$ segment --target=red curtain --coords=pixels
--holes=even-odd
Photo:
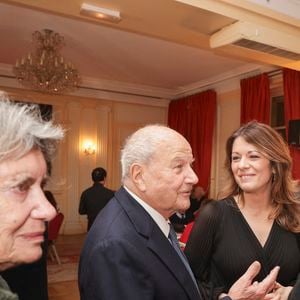
[[[183,135],[189,142],[192,148],[195,160],[194,165],[194,169],[199,179],[198,185],[202,186],[207,191],[209,187],[211,167],[212,149],[213,136],[216,113],[216,91],[209,90],[204,92],[181,99],[172,101],[169,106],[168,119],[168,125]]]
[[[284,100],[285,118],[286,132],[288,137],[288,126],[289,120],[300,119],[300,72],[288,69],[283,69],[284,93]],[[295,179],[300,179],[300,150],[291,145],[290,150],[293,160],[293,175]]]
[[[270,91],[269,78],[267,74],[262,74],[254,77],[241,80],[240,84],[241,88],[241,108],[240,123],[243,124],[247,123],[248,121],[255,120],[266,124],[270,124]]]

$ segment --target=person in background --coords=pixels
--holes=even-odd
[[[89,231],[94,221],[99,213],[105,206],[108,202],[114,195],[114,191],[111,190],[105,187],[105,183],[107,175],[107,171],[103,168],[99,167],[93,170],[91,174],[92,179],[94,183],[91,187],[82,192],[80,200],[79,209],[79,214],[84,215],[86,214],[88,219],[88,226],[87,230]]]
[[[58,204],[53,194],[50,190],[46,189],[44,185],[43,188],[45,196],[48,200],[53,206],[58,213],[60,210],[58,206]],[[51,162],[47,162],[47,173],[48,177],[51,177],[52,175],[52,162],[50,161]]]
[[[184,231],[185,227],[190,221],[189,217],[187,216],[186,211],[178,211],[174,213],[169,219],[171,223],[174,228],[174,229],[177,233],[181,233]]]
[[[260,282],[276,265],[281,267],[273,290],[265,299],[276,299],[287,300],[300,271],[300,252],[297,240],[300,230],[300,203],[298,193],[298,183],[292,179],[291,170],[292,163],[287,144],[280,135],[268,125],[252,121],[239,128],[228,138],[226,146],[226,160],[225,167],[228,174],[227,185],[222,193],[220,201],[210,201],[201,211],[195,223],[185,248],[185,252],[197,280],[204,285],[216,288],[218,292],[213,299],[217,299],[228,294],[233,300],[240,299],[230,288],[233,284],[246,270],[253,261],[258,260],[262,267],[259,273],[254,280]]]
[[[58,213],[59,211],[59,210],[57,202],[53,194],[50,190],[44,190],[44,192],[45,196],[55,209]]]
[[[204,189],[200,186],[194,186],[190,198],[190,206],[186,211],[178,212],[177,212],[170,217],[170,220],[174,228],[177,233],[183,233],[185,229],[188,224],[194,221],[201,204],[203,203],[206,198],[205,197],[205,193]]]
[[[168,219],[174,212],[188,209],[190,202],[190,196],[193,186],[197,183],[198,179],[191,166],[194,160],[191,147],[184,137],[177,132],[167,127],[159,125],[149,125],[138,130],[127,139],[121,153],[122,177],[122,187],[116,192],[114,197],[99,214],[87,236],[81,254],[79,266],[79,285],[81,300],[118,300],[122,299],[165,300],[206,300],[197,284],[184,256],[179,247],[174,230],[170,224]],[[250,299],[263,299],[264,295],[273,287],[278,271],[277,267],[261,282],[252,283],[252,278],[259,270],[259,263],[255,262],[235,285],[233,289],[242,300],[244,295],[251,292],[256,298]]]
[[[206,204],[210,199],[209,200],[206,196],[206,193],[203,188],[203,187],[197,185],[197,186],[194,187],[191,197],[191,205],[189,209],[187,210],[190,211],[192,213],[193,217],[191,221],[194,221],[198,214],[199,210],[201,206]]]
[[[181,244],[182,249],[184,249],[190,234],[195,222],[195,219],[199,216],[199,212],[202,207],[211,201],[212,200],[206,197],[206,193],[202,187],[200,186],[195,186],[193,190],[193,192],[191,196],[191,205],[192,209],[191,209],[193,217],[193,221],[189,222],[185,227],[181,235],[179,240]]]
[[[63,138],[63,131],[60,126],[55,126],[50,122],[43,122],[37,106],[12,103],[4,93],[0,92],[0,219],[0,270],[2,275],[4,271],[22,264],[30,264],[40,259],[43,253],[41,246],[44,240],[45,222],[51,220],[56,214],[55,210],[45,197],[42,188],[47,178],[47,171],[46,162],[51,161],[56,150],[58,141]],[[0,275],[0,299],[18,299],[17,293],[20,286],[20,299],[40,299],[47,299],[48,295],[43,294],[32,296],[27,296],[39,287],[39,278],[27,274],[23,276],[16,271],[17,277],[13,278],[13,293]],[[21,282],[27,282],[26,288]]]

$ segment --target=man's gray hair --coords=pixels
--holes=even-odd
[[[37,105],[29,104],[15,103],[11,102],[6,94],[0,91],[0,162],[1,162],[9,158],[20,158],[29,152],[33,149],[40,149],[44,155],[46,161],[50,162],[57,147],[57,142],[63,138],[64,132],[60,126],[55,125],[50,121],[44,121],[41,116],[40,111]]]
[[[122,180],[123,183],[125,178],[129,177],[129,173],[131,165],[135,163],[143,163],[147,164],[153,156],[157,151],[159,145],[164,142],[173,135],[178,133],[172,129],[168,128],[167,126],[156,124],[152,124],[144,127],[138,130],[126,139],[123,149],[121,151]]]

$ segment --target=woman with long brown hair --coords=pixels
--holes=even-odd
[[[273,290],[265,299],[288,299],[300,271],[300,252],[299,248],[300,216],[299,186],[297,181],[293,180],[291,173],[292,162],[287,145],[281,136],[268,125],[252,121],[241,127],[228,138],[226,146],[226,159],[225,166],[228,176],[227,184],[220,196],[221,201],[213,201],[204,207],[194,226],[185,250],[187,256],[193,271],[198,281],[219,288],[219,293],[215,294],[215,299],[226,294],[235,299],[230,292],[230,287],[247,269],[253,261],[259,261],[262,267],[260,272],[254,280],[261,281],[276,265],[280,266],[277,283]]]

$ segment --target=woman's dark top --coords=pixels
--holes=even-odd
[[[219,201],[212,201],[204,206],[197,219],[193,228],[185,249],[185,253],[196,277],[200,284],[214,288],[220,288],[220,291],[228,292],[229,289],[236,280],[245,273],[250,264],[256,260],[261,263],[262,269],[255,279],[261,281],[276,265],[281,266],[277,280],[282,286],[294,285],[300,270],[300,251],[298,246],[296,234],[286,230],[274,222],[266,242],[263,248],[242,214],[233,198],[230,198]]]

